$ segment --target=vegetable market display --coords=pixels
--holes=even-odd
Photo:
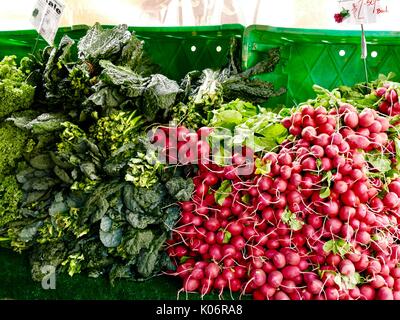
[[[192,71],[178,83],[158,73],[143,49],[143,43],[123,26],[105,30],[96,24],[76,46],[70,38],[64,37],[57,48],[46,48],[40,55],[23,58],[18,68],[12,56],[0,62],[0,90],[5,98],[0,101],[2,157],[0,167],[1,180],[0,245],[30,254],[33,278],[40,281],[43,276],[41,268],[48,264],[71,274],[85,272],[92,276],[108,275],[111,281],[120,278],[143,280],[162,272],[182,278],[182,291],[189,292],[247,295],[259,300],[400,300],[400,176],[399,172],[400,84],[391,81],[392,75],[349,87],[343,86],[330,91],[315,85],[316,98],[289,109],[281,106],[270,109],[262,108],[263,102],[285,91],[252,76],[273,71],[279,60],[279,49],[272,49],[266,60],[243,72],[231,56],[229,66],[221,70]]]
[[[26,57],[17,65],[14,57],[5,57],[0,63],[0,136],[0,170],[1,178],[0,245],[19,252],[29,251],[33,280],[42,281],[46,266],[53,266],[58,271],[73,275],[83,271],[93,277],[107,275],[113,283],[116,278],[145,279],[175,267],[164,248],[180,215],[178,202],[190,200],[194,187],[191,177],[192,167],[162,164],[154,153],[149,152],[151,143],[147,133],[175,119],[196,127],[208,118],[208,112],[228,101],[245,97],[250,101],[262,101],[275,94],[272,84],[250,79],[251,75],[271,70],[279,59],[278,50],[272,51],[270,59],[243,73],[239,72],[233,61],[223,70],[192,71],[179,83],[158,73],[159,66],[153,64],[143,49],[143,43],[123,25],[106,30],[96,23],[77,44],[67,36],[63,37],[57,48],[49,47],[37,54]],[[233,42],[232,52],[237,50]]]

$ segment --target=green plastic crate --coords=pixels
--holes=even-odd
[[[3,56],[10,55],[15,55],[19,58],[23,57],[30,53],[32,53],[37,50],[45,47],[49,44],[34,30],[20,30],[16,31],[0,31],[0,60]],[[74,40],[79,40],[86,32],[88,28],[86,25],[77,25],[72,27],[59,28],[55,39],[55,43],[58,44],[63,35],[67,34],[69,36]]]
[[[268,26],[254,25],[247,28],[244,33],[243,46],[243,68],[249,68],[264,59],[269,49],[281,47],[281,61],[273,73],[261,75],[261,79],[273,82],[276,87],[287,87],[287,93],[280,97],[269,100],[268,105],[273,105],[281,103],[290,106],[304,101],[315,96],[311,86],[315,84],[331,89],[343,85],[352,85],[366,80],[364,63],[361,57],[361,31],[316,30],[302,29],[277,28]],[[400,32],[366,32],[368,47],[367,69],[369,80],[375,79],[381,74],[387,74],[393,72],[400,76]],[[370,54],[378,55],[374,57]]]
[[[211,26],[191,27],[129,27],[129,30],[134,31],[139,38],[145,41],[145,47],[154,62],[161,66],[161,72],[172,79],[179,80],[188,72],[194,70],[200,70],[206,68],[220,68],[228,63],[228,55],[231,43],[235,38],[240,45],[244,29],[243,25],[234,24],[230,25]],[[24,30],[22,31],[12,31],[0,32],[0,58],[6,55],[15,54],[20,58],[33,51],[37,42],[36,50],[44,47],[48,44],[40,37],[38,37],[36,30]],[[66,34],[77,41],[86,33],[88,26],[81,25],[65,28],[60,28],[55,39],[55,43],[58,44],[62,36]],[[109,28],[113,26],[103,26]]]

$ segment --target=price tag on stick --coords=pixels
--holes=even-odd
[[[341,10],[341,14],[346,12],[349,13],[345,16],[343,16],[343,21],[352,24],[364,24],[375,23],[377,22],[377,18],[383,14],[388,12],[388,7],[382,3],[384,1],[378,0],[339,0],[338,2]]]
[[[367,59],[368,51],[366,38],[364,30],[364,24],[373,23],[377,23],[377,17],[382,14],[388,12],[387,6],[383,7],[380,0],[338,0],[341,12],[335,14],[334,16],[336,23],[341,23],[344,21],[351,24],[357,24],[361,25],[361,58],[364,62],[365,75],[367,83],[368,81],[368,76]]]
[[[46,40],[49,45],[53,45],[54,41],[65,6],[62,0],[37,0],[36,4],[32,12],[31,22],[40,35]]]

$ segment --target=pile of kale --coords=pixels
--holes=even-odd
[[[219,108],[222,104],[239,98],[254,103],[260,103],[277,94],[271,84],[253,79],[254,74],[270,72],[279,60],[279,51],[271,51],[268,60],[243,73],[231,62],[227,68],[218,71],[208,70],[191,72],[179,83],[158,73],[159,67],[153,64],[144,50],[144,44],[124,24],[107,30],[96,23],[77,44],[67,36],[63,37],[58,47],[48,47],[36,55],[23,58],[18,67],[13,57],[6,57],[0,63],[0,245],[19,252],[29,251],[32,268],[32,275],[35,280],[43,279],[43,266],[51,265],[72,275],[84,271],[94,277],[107,273],[112,281],[117,278],[146,279],[173,265],[164,250],[164,243],[169,238],[180,213],[177,202],[190,200],[194,187],[190,175],[193,168],[182,166],[171,167],[158,162],[156,155],[149,147],[148,130],[171,121],[196,129],[211,120],[213,110]]]

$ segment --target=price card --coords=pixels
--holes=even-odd
[[[380,0],[339,0],[339,5],[341,10],[348,10],[350,16],[344,20],[348,23],[355,24],[362,24],[375,23],[378,17],[383,14],[388,12],[388,7]]]
[[[48,45],[53,45],[55,36],[57,32],[59,25],[60,20],[65,7],[65,4],[60,0],[37,0],[36,4],[32,12],[31,22],[40,35],[50,44]]]

